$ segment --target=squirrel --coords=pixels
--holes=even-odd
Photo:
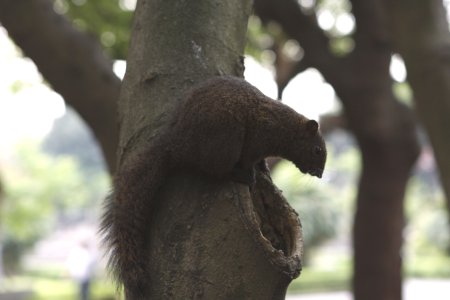
[[[123,284],[127,295],[127,299],[148,299],[148,292],[145,288],[150,272],[146,267],[146,234],[150,216],[154,208],[158,191],[172,171],[180,168],[197,171],[207,176],[223,180],[231,180],[251,186],[255,180],[255,166],[269,156],[278,156],[292,161],[301,172],[321,178],[326,160],[326,147],[317,122],[309,119],[283,104],[264,95],[256,88],[241,78],[228,76],[218,76],[208,80],[191,90],[184,99],[168,128],[167,132],[158,136],[145,150],[123,165],[114,178],[113,190],[105,203],[105,209],[101,222],[100,231],[110,255],[108,266],[118,284]]]

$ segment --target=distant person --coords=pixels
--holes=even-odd
[[[90,284],[93,276],[95,263],[95,256],[93,252],[90,248],[88,243],[84,241],[70,251],[69,255],[67,259],[67,266],[70,274],[73,279],[78,282],[79,288],[80,300],[88,300],[89,296]]]

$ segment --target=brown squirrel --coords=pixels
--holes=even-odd
[[[150,216],[156,201],[157,192],[171,171],[181,168],[198,171],[207,176],[225,180],[231,180],[251,185],[254,181],[255,164],[270,156],[278,156],[292,161],[302,172],[321,178],[326,158],[326,149],[324,141],[318,129],[318,123],[299,114],[289,107],[264,95],[257,89],[241,78],[224,76],[211,79],[193,89],[175,114],[166,134],[160,135],[149,147],[120,169],[115,178],[113,191],[106,202],[101,228],[105,242],[110,251],[109,267],[118,283],[123,283],[128,299],[148,299],[145,287],[151,271],[146,268],[146,233]]]

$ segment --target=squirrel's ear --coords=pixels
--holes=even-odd
[[[319,124],[314,120],[310,120],[306,122],[306,129],[307,133],[311,135],[311,136],[317,133],[319,128]]]

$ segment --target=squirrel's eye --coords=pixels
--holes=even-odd
[[[316,155],[320,155],[322,152],[322,148],[319,146],[315,146],[313,149],[313,153]]]

